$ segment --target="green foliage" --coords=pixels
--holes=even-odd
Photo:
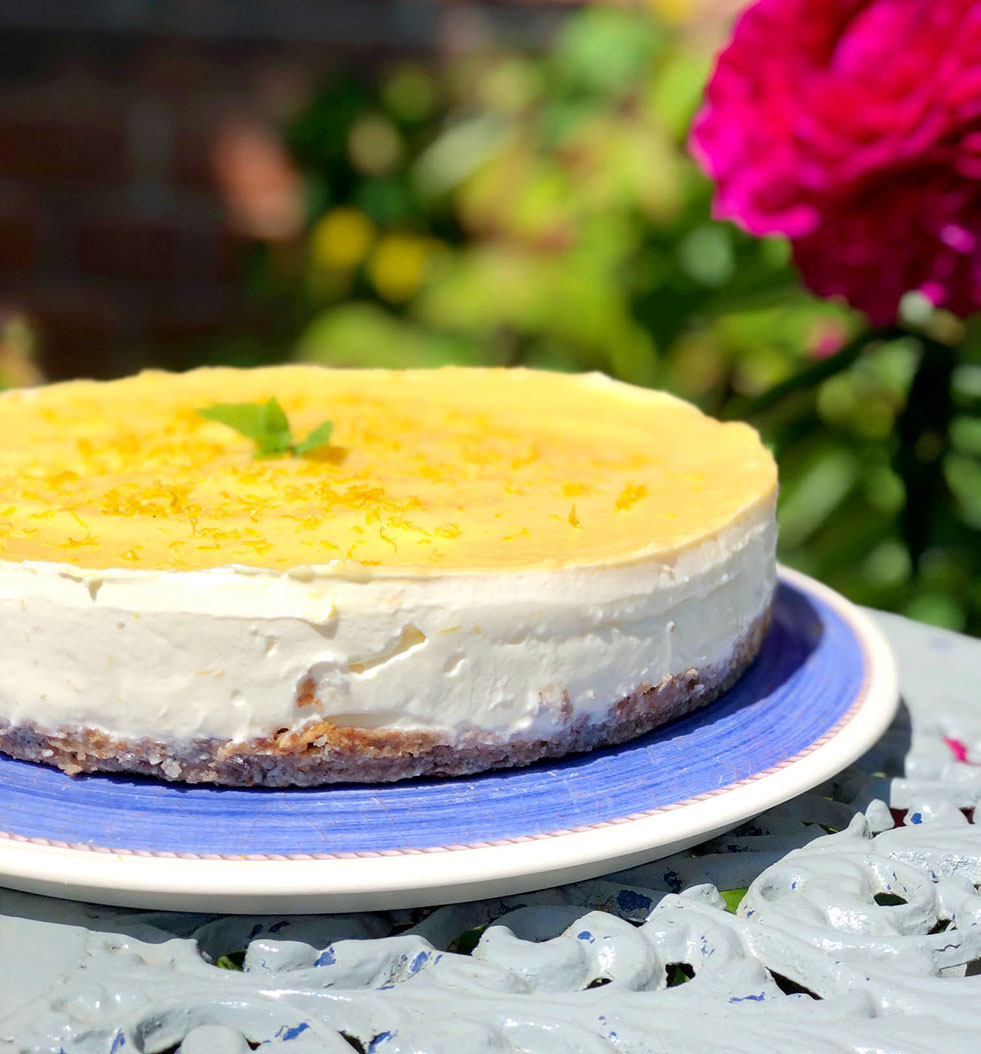
[[[725,910],[736,915],[739,905],[747,892],[747,887],[733,889],[720,891],[725,907]]]
[[[525,364],[565,370],[600,369],[635,383],[668,388],[716,415],[751,419],[777,455],[781,469],[781,556],[860,601],[958,628],[981,631],[981,332],[913,304],[904,329],[867,334],[861,319],[840,305],[822,302],[802,290],[783,240],[752,238],[710,215],[711,188],[687,155],[684,143],[711,61],[710,49],[650,13],[596,5],[570,13],[546,54],[499,46],[432,64],[405,62],[372,75],[337,75],[322,87],[287,131],[287,141],[308,180],[312,213],[303,252],[263,271],[265,287],[291,303],[300,358],[343,365],[428,366],[450,363]]]
[[[320,315],[309,324],[300,339],[297,352],[304,360],[348,367],[431,368],[452,364],[487,364],[487,358],[475,344],[455,336],[428,332],[420,326],[394,317],[378,305],[361,302],[341,305]]]

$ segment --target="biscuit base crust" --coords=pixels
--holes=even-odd
[[[180,742],[160,742],[151,738],[121,739],[94,728],[43,729],[33,722],[11,725],[0,716],[0,750],[14,758],[55,766],[70,774],[97,772],[141,774],[171,781],[239,786],[316,786],[325,784],[390,782],[418,776],[462,776],[487,770],[524,766],[543,759],[620,744],[707,705],[735,683],[759,652],[769,621],[768,609],[734,645],[726,660],[664,678],[657,685],[643,684],[616,703],[599,721],[575,720],[549,738],[495,738],[473,730],[449,743],[441,732],[351,728],[320,722],[243,742],[204,738]]]

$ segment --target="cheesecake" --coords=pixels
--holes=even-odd
[[[776,467],[754,430],[742,423],[719,423],[678,398],[593,375],[562,375],[521,369],[342,370],[292,365],[257,369],[205,368],[177,375],[153,371],[110,382],[76,381],[0,393],[0,752],[72,772],[128,772],[187,782],[279,786],[461,775],[619,744],[712,701],[747,668],[762,644],[774,588]],[[273,450],[219,418],[213,407],[265,407],[274,399],[294,436],[330,435],[316,446],[282,442]]]

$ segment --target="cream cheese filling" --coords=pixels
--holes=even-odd
[[[406,574],[381,571],[360,578],[344,566],[311,566],[283,572],[233,566],[186,572],[123,570],[87,571],[64,564],[0,561],[0,721],[35,724],[40,729],[91,727],[121,738],[145,737],[178,742],[203,736],[240,742],[321,721],[349,727],[439,731],[452,743],[461,735],[547,737],[580,718],[602,720],[614,704],[640,687],[723,659],[769,604],[775,581],[775,521],[772,494],[718,534],[679,552],[616,565],[527,572]]]

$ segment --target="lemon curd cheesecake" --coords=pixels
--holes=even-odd
[[[712,700],[741,674],[761,646],[774,585],[776,468],[753,429],[741,423],[718,423],[676,398],[591,375],[569,376],[522,370],[336,371],[307,365],[248,370],[202,369],[183,374],[147,373],[113,382],[71,382],[0,394],[0,751],[68,771],[128,771],[183,781],[284,786],[472,773],[622,742]]]

